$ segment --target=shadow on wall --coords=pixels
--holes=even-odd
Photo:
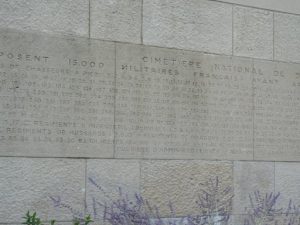
[[[240,224],[247,225],[300,225],[300,207],[296,205],[290,200],[287,208],[279,208],[277,203],[281,193],[267,193],[263,194],[258,191],[249,194],[249,207],[245,209],[245,215],[239,223],[233,222],[231,215],[232,209],[233,189],[230,187],[221,188],[219,178],[209,179],[206,183],[202,184],[202,188],[196,200],[190,204],[196,204],[199,210],[198,215],[187,215],[178,217],[171,202],[166,203],[170,211],[170,216],[167,218],[163,218],[160,213],[160,209],[154,205],[150,205],[149,201],[137,193],[128,193],[121,187],[117,187],[119,195],[115,198],[111,198],[108,193],[93,178],[89,177],[88,181],[95,189],[103,194],[109,200],[104,202],[92,196],[92,202],[90,206],[85,203],[85,212],[81,212],[64,203],[60,196],[52,196],[49,198],[53,201],[53,206],[58,209],[63,208],[68,210],[74,219],[78,219],[83,221],[86,215],[91,215],[94,221],[102,224],[121,225],[228,225],[236,225]]]

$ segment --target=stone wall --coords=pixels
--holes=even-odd
[[[109,204],[122,193],[128,193],[128,199],[135,199],[134,194],[139,193],[153,205],[158,206],[162,218],[185,217],[189,215],[202,215],[205,209],[197,207],[196,200],[204,191],[218,195],[221,204],[227,204],[224,210],[231,215],[230,224],[243,224],[250,206],[249,195],[259,190],[263,199],[266,193],[281,193],[276,203],[276,208],[287,208],[290,199],[299,206],[300,162],[300,4],[290,0],[290,4],[283,4],[279,1],[273,2],[208,1],[202,0],[124,0],[120,1],[84,0],[47,1],[27,0],[1,0],[0,6],[0,224],[19,224],[27,210],[36,210],[43,220],[55,218],[62,223],[70,223],[74,215],[91,214],[101,225],[104,203]],[[278,210],[275,217],[282,224],[291,217]],[[296,212],[290,209],[287,214],[299,216]],[[175,213],[170,212],[170,201]]]

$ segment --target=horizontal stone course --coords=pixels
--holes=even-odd
[[[188,51],[119,43],[63,37],[51,37],[8,30],[4,30],[1,34],[0,52],[1,66],[1,93],[2,103],[0,107],[1,155],[6,156],[71,157],[181,159],[209,159],[252,160],[254,155],[256,160],[297,161],[300,142],[299,117],[299,64],[220,56]]]
[[[202,215],[208,209],[197,206],[197,200],[199,196],[205,196],[206,192],[216,196],[220,205],[227,205],[226,209],[231,216],[231,222],[248,218],[244,213],[253,211],[248,198],[251,194],[255,206],[260,206],[254,196],[254,191],[259,191],[261,198],[268,194],[281,192],[274,208],[286,210],[290,199],[297,205],[300,200],[298,192],[299,170],[299,163],[291,162],[262,162],[185,160],[152,160],[78,159],[12,158],[0,157],[0,186],[1,190],[0,197],[0,223],[20,223],[27,210],[36,211],[43,221],[48,221],[54,218],[58,221],[71,221],[72,216],[82,216],[84,212],[92,215],[96,222],[103,221],[103,212],[105,204],[109,207],[115,201],[122,199],[135,204],[136,199],[135,194],[139,194],[153,207],[158,207],[161,217],[170,219],[174,216],[170,210],[170,201],[176,217]],[[285,220],[290,216],[277,214],[276,220]],[[228,195],[227,189],[231,190]],[[86,198],[86,208],[84,203]],[[233,197],[233,201],[229,200]]]
[[[189,5],[183,0],[170,1],[134,0],[114,1],[92,0],[75,1],[67,0],[62,3],[56,0],[48,2],[33,0],[23,1],[12,0],[0,2],[0,28],[11,28],[27,32],[31,31],[80,36],[106,40],[136,43],[189,50],[193,50],[221,54],[242,56],[267,59],[273,59],[273,51],[275,60],[299,62],[299,42],[299,25],[300,11],[297,0],[277,1],[253,1],[227,0],[223,1],[197,0],[189,1]],[[274,9],[274,20],[272,17]]]

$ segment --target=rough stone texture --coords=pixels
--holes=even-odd
[[[253,84],[254,88],[254,159],[263,160],[288,161],[298,161],[300,158],[300,154],[299,150],[300,146],[300,89],[300,65],[286,63],[266,62],[255,60],[254,65],[257,69],[258,72],[254,76]]]
[[[246,215],[231,215],[228,225],[244,225],[244,221],[246,217]]]
[[[300,8],[299,1],[297,0],[287,0],[283,1],[279,0],[262,0],[264,1],[258,0],[220,0],[221,2],[225,2],[238,4],[248,6],[266,9],[278,11],[287,12],[291,13],[300,14]],[[215,0],[211,0],[213,1]]]
[[[143,40],[145,44],[167,47],[196,50],[215,53],[232,54],[232,5],[202,0],[193,0],[189,1],[179,0],[143,0]]]
[[[43,220],[49,220],[54,218],[60,221],[72,221],[72,214],[69,209],[65,208],[54,207],[54,203],[50,197],[57,199],[61,198],[61,202],[71,206],[76,212],[84,213],[85,179],[85,165],[84,160],[58,159],[47,159],[9,158],[0,158],[0,222],[13,222],[18,223],[23,222],[22,218],[28,210],[36,211]]]
[[[251,223],[251,218],[247,215],[234,215],[231,217],[229,225],[239,225],[250,224],[245,221],[249,221],[251,225],[252,224],[273,224],[284,225],[291,224],[289,220],[294,218],[294,223],[296,223],[297,224],[299,220],[299,216],[298,216],[294,214],[285,214],[280,213],[273,216],[266,216],[268,215],[258,217],[254,217],[254,222]]]
[[[253,195],[254,191],[260,191],[263,195],[268,192],[269,193],[274,192],[274,162],[241,162],[235,161],[234,164],[234,190],[233,213],[236,214],[241,214],[246,213],[245,209],[250,207],[249,194]]]
[[[114,93],[114,85],[115,47],[113,43],[108,43],[95,40],[80,39],[61,37],[60,38],[21,32],[14,32],[4,29],[0,32],[0,97],[1,101],[0,108],[0,156],[21,156],[96,157],[113,157]]]
[[[106,202],[109,207],[113,201],[120,199],[119,187],[121,188],[123,195],[123,199],[128,194],[129,198],[135,200],[133,197],[135,193],[139,193],[140,177],[140,164],[138,161],[128,160],[102,160],[92,159],[87,161],[87,212],[92,215],[93,218],[96,222],[103,221],[103,215],[104,207],[103,207]]]
[[[177,216],[185,216],[191,214],[197,215],[206,212],[204,208],[199,208],[196,203],[199,195],[203,195],[203,189],[220,200],[220,203],[228,203],[228,200],[232,193],[226,194],[221,193],[227,188],[232,187],[233,182],[232,177],[232,164],[225,162],[216,162],[194,161],[175,161],[142,161],[141,176],[141,193],[152,205],[156,205],[159,209],[162,217],[172,217],[169,206],[169,202],[171,202]],[[215,184],[216,177],[218,177],[219,183],[219,191],[214,192],[212,186],[206,183],[211,181]],[[230,211],[231,207],[225,208]]]
[[[223,218],[220,216],[204,216],[200,218],[196,216],[193,218],[197,218],[198,222],[197,220],[196,224],[206,224],[225,225],[241,225],[239,224],[234,224],[231,222],[233,222],[231,218],[227,221],[224,220],[224,216]],[[191,223],[191,218],[185,217],[178,217],[176,218],[169,218],[153,219],[151,220],[151,224],[163,224],[182,225],[190,225]]]
[[[276,60],[296,62],[300,63],[300,14],[299,16],[280,13],[274,13],[274,54],[275,52],[274,59]]]
[[[88,37],[89,23],[89,0],[50,0],[52,1],[44,0],[2,0],[0,3],[0,28],[11,28],[25,31],[32,30],[41,31],[49,33],[56,33],[73,34]]]
[[[273,59],[273,13],[269,11],[237,6],[233,6],[233,22],[234,20],[233,29],[233,54],[239,56],[253,57],[258,58],[269,59]]]
[[[289,203],[290,198],[294,203],[294,204],[299,205],[300,199],[299,184],[300,186],[300,164],[298,163],[292,163],[276,162],[275,165],[275,193],[279,192],[282,194],[281,195],[278,202],[278,208],[287,208]]]
[[[136,43],[141,43],[141,30],[142,0],[121,0],[123,1],[113,0],[108,1],[106,0],[91,0],[90,7],[91,11],[90,20],[90,34],[92,38],[98,38],[108,40],[127,42]]]
[[[117,83],[115,129],[116,156],[121,158],[198,159],[252,159],[253,155],[252,86],[252,60],[240,59],[228,57],[215,56],[185,51],[125,44],[117,44]]]

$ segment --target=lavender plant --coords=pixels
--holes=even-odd
[[[105,204],[104,207],[104,212],[103,221],[106,221],[113,225],[150,225],[151,223],[151,219],[150,215],[147,211],[145,206],[147,204],[142,197],[137,194],[135,194],[135,199],[133,200],[128,199],[128,195],[124,195],[120,187],[119,192],[119,198],[109,204]]]
[[[272,193],[267,193],[263,196],[259,191],[255,191],[254,194],[249,194],[250,208],[246,209],[247,213],[247,217],[244,222],[244,225],[261,225],[276,224],[276,214],[282,213],[282,209],[276,209],[275,207],[278,199],[280,195],[280,193],[275,194],[271,192]]]
[[[271,193],[262,194],[258,191],[256,191],[252,194],[249,194],[250,208],[246,208],[247,213],[247,217],[244,221],[244,225],[300,225],[300,207],[293,204],[292,200],[290,200],[287,209],[278,208],[277,204],[280,196],[280,193],[275,194],[271,192]]]
[[[103,203],[92,196],[92,212],[88,212],[95,216],[92,218],[97,218],[99,215],[98,211],[99,207],[103,209],[102,213],[103,215],[102,221],[114,225],[179,225],[177,224],[186,225],[215,225],[220,224],[224,225],[228,224],[232,203],[233,194],[231,187],[221,188],[219,177],[215,177],[214,179],[210,179],[202,185],[202,188],[195,203],[199,209],[199,213],[196,215],[189,215],[181,217],[181,219],[173,219],[177,217],[171,201],[167,203],[170,210],[170,219],[162,218],[158,207],[150,205],[149,202],[140,195],[136,193],[130,198],[127,193],[123,191],[121,187],[118,188],[118,197],[115,199],[111,199],[107,194],[103,187],[100,186],[94,179],[90,178],[88,180],[96,189],[104,194],[105,198],[110,200]],[[74,218],[83,218],[84,213],[76,210],[67,204],[63,203],[60,197],[51,197],[52,200],[56,208],[63,208],[69,210],[72,214]],[[86,205],[85,212],[88,211],[87,206]]]
[[[285,213],[284,222],[284,224],[289,225],[300,225],[300,207],[293,204],[292,199],[291,201],[290,199],[289,204]]]
[[[210,178],[205,184],[202,184],[202,189],[198,196],[196,203],[200,211],[199,215],[193,216],[188,216],[187,220],[189,225],[207,225],[222,224],[227,225],[230,217],[230,213],[232,205],[233,191],[230,186],[223,188],[220,185],[219,177],[215,177],[215,179]]]

